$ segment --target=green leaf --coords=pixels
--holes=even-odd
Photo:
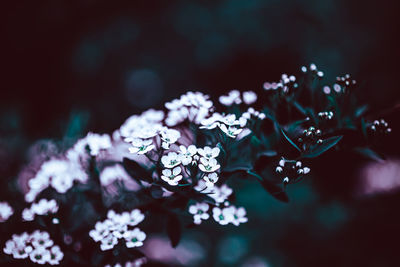
[[[262,185],[265,190],[275,198],[280,201],[287,203],[289,202],[289,199],[285,191],[279,186],[272,182],[265,179],[260,175],[257,173],[252,171],[248,171],[247,173],[257,178],[257,181]]]
[[[363,117],[361,120],[361,129],[364,136],[366,138],[368,137],[367,132],[367,128],[366,123]]]
[[[283,129],[281,129],[281,132],[288,142],[295,148],[300,152],[301,152],[301,149],[288,137],[285,133]]]
[[[304,158],[313,158],[318,156],[325,152],[334,146],[341,140],[343,136],[335,136],[327,139],[323,140],[323,143],[318,145],[310,151],[309,151],[305,154],[301,156]]]
[[[361,148],[354,148],[355,151],[359,154],[368,158],[379,162],[383,162],[385,160],[384,157],[383,157],[376,152],[369,148],[365,147]]]
[[[262,145],[262,142],[257,137],[253,135],[250,140],[250,142],[253,146],[258,147]]]
[[[355,117],[357,118],[364,114],[367,110],[368,109],[368,105],[364,105],[362,106],[357,108],[355,112]]]
[[[140,183],[140,181],[144,181],[148,183],[152,183],[153,181],[150,171],[149,171],[135,161],[131,160],[127,158],[123,158],[123,166],[129,175],[134,179]]]
[[[174,248],[178,245],[181,238],[181,223],[178,217],[175,213],[171,213],[168,215],[166,228],[167,234],[170,240],[172,247],[174,247]]]

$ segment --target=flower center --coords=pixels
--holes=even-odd
[[[133,238],[132,237],[131,242],[135,242],[134,243],[138,241],[138,239],[137,238]]]

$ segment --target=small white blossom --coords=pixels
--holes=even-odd
[[[181,158],[182,164],[186,166],[187,165],[193,162],[193,156],[197,153],[197,149],[195,145],[191,145],[187,147],[186,147],[182,145],[178,148],[180,148],[179,154],[180,153],[182,157]]]
[[[30,208],[27,208],[23,210],[22,214],[22,218],[26,221],[31,221],[34,219],[35,215],[47,215],[45,214],[53,213],[53,214],[57,212],[59,207],[58,207],[57,203],[54,199],[50,200],[45,199],[41,199],[38,203],[33,203]]]
[[[29,256],[32,262],[40,264],[44,264],[50,260],[50,251],[43,247],[38,247],[32,251]]]
[[[64,253],[61,250],[59,246],[53,246],[50,250],[50,256],[48,260],[49,264],[54,265],[58,265],[63,258],[64,257]]]
[[[251,91],[245,91],[247,92],[243,92],[243,100],[245,104],[249,105],[255,103],[257,100],[257,96],[255,92]]]
[[[147,139],[133,138],[135,139],[131,139],[130,142],[132,145],[133,146],[129,148],[129,152],[133,154],[145,154],[150,151],[154,149],[155,147],[152,140],[151,139]]]
[[[177,165],[181,164],[181,156],[176,153],[177,152],[170,152],[166,155],[162,156],[161,161],[163,163],[164,167],[168,168],[172,168],[177,166]]]
[[[6,202],[0,202],[0,223],[3,222],[7,221],[13,214],[14,212],[11,206]]]
[[[169,169],[164,169],[162,172],[161,178],[170,185],[174,186],[177,185],[178,185],[178,183],[183,177],[181,174],[181,169],[178,165],[178,167],[175,167],[172,171]]]
[[[217,158],[219,156],[220,150],[218,147],[210,148],[212,147],[206,146],[203,148],[198,148],[197,152],[198,152],[199,156],[200,155],[204,158],[208,159]]]
[[[189,206],[189,213],[193,214],[194,223],[197,224],[201,224],[202,220],[206,220],[209,218],[209,214],[207,212],[209,208],[209,205],[206,203],[197,203],[194,205]]]
[[[125,232],[123,237],[125,238],[126,246],[129,248],[138,247],[143,246],[143,242],[146,238],[146,234],[138,228],[134,228],[133,230],[128,230],[130,231]]]
[[[214,187],[214,185],[218,180],[218,174],[214,172],[212,173],[208,173],[210,174],[205,175],[203,179],[205,180],[207,188],[208,187]]]
[[[216,207],[214,207],[212,211],[213,211],[213,217],[215,221],[222,225],[226,225],[231,222],[232,222],[234,218],[232,209],[226,208],[220,209],[222,208]]]
[[[221,187],[215,186],[210,190],[211,194],[207,192],[209,196],[215,200],[215,202],[220,203],[224,203],[233,192],[233,190],[225,184],[224,183]]]
[[[232,138],[237,138],[235,137],[241,133],[243,129],[232,126],[228,126],[228,127],[224,124],[220,124],[219,126],[222,131],[228,136]]]
[[[204,172],[213,172],[217,171],[220,167],[220,166],[215,158],[207,159],[203,157],[200,159],[199,169]]]
[[[242,223],[246,223],[248,220],[246,216],[246,210],[242,207],[237,208],[233,206],[229,207],[227,207],[233,210],[233,219],[231,223],[237,226]]]
[[[170,145],[175,143],[181,136],[180,132],[176,130],[172,129],[165,128],[159,133],[161,134],[161,138],[163,142],[162,145],[164,149],[169,149],[169,147]]]

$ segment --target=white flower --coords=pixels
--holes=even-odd
[[[131,211],[129,215],[129,220],[128,225],[133,226],[135,226],[144,220],[145,217],[143,213],[141,213],[141,211],[137,209],[135,209]]]
[[[217,207],[214,207],[212,211],[213,211],[213,217],[215,221],[222,225],[226,225],[231,222],[232,222],[234,218],[232,209],[226,208],[221,209]]]
[[[35,217],[35,213],[29,208],[25,208],[22,213],[22,217],[24,221],[33,221]]]
[[[186,166],[187,165],[193,162],[193,156],[197,153],[197,149],[195,145],[191,145],[187,147],[186,147],[182,145],[178,148],[180,148],[179,154],[180,152],[182,164]]]
[[[241,133],[243,129],[232,126],[227,127],[225,124],[220,124],[219,126],[222,131],[228,136],[232,138],[236,138],[237,135]]]
[[[220,121],[221,122],[226,125],[229,126],[239,125],[241,123],[236,119],[236,115],[234,114],[230,114],[226,115],[227,116],[221,118]]]
[[[197,203],[194,205],[189,206],[189,213],[193,214],[194,222],[196,224],[201,224],[202,220],[206,220],[209,218],[209,214],[207,212],[209,208],[209,205],[206,203]]]
[[[155,147],[152,140],[150,139],[145,139],[136,138],[132,139],[129,139],[131,144],[132,144],[132,147],[129,148],[129,152],[133,154],[144,154],[154,149]]]
[[[102,251],[109,250],[113,248],[118,242],[118,241],[117,237],[111,234],[106,235],[101,241],[101,243],[100,247]]]
[[[242,101],[240,97],[240,92],[237,90],[233,90],[229,92],[227,96],[226,95],[222,95],[219,97],[219,101],[222,105],[229,106],[230,106],[235,103],[236,104],[240,104]]]
[[[35,215],[45,215],[49,213],[55,213],[58,211],[58,207],[57,203],[54,199],[50,200],[45,199],[41,199],[38,203],[33,203],[30,208],[25,208],[22,213],[22,219],[26,221],[30,221],[34,220]]]
[[[53,246],[50,250],[50,256],[48,260],[49,264],[54,265],[58,265],[63,258],[64,257],[64,253],[61,251],[59,246]]]
[[[214,113],[213,113],[211,117],[202,120],[201,123],[202,126],[198,127],[201,129],[213,129],[217,127],[220,123],[219,121],[223,119],[223,116],[220,114],[216,112]]]
[[[172,168],[180,164],[181,162],[181,158],[177,153],[173,152],[170,152],[166,155],[162,156],[161,161],[166,168]]]
[[[233,206],[227,208],[231,208],[233,211],[233,219],[231,223],[237,226],[241,223],[246,223],[248,220],[246,216],[246,210],[242,207],[237,208]]]
[[[124,235],[125,240],[126,242],[126,246],[129,248],[138,247],[143,246],[143,242],[146,238],[146,234],[138,228],[134,228],[133,230],[127,231]]]
[[[49,235],[47,232],[43,231],[35,230],[31,235],[31,241],[32,245],[36,248],[41,247],[49,247],[53,245],[54,244],[53,240],[51,240]]]
[[[12,216],[14,212],[11,206],[6,202],[0,202],[0,222],[4,222],[8,220],[10,216]]]
[[[214,173],[210,173],[205,176],[204,177],[203,179],[205,180],[207,188],[208,187],[214,187],[214,184],[218,181],[218,177],[217,173],[213,172]]]
[[[176,167],[171,171],[170,169],[164,169],[162,172],[161,178],[170,185],[174,186],[178,184],[178,183],[183,177],[181,174],[180,176],[181,170],[180,166]]]
[[[201,163],[199,165],[200,170],[204,172],[214,172],[220,168],[220,166],[215,158],[207,159],[203,157],[199,159]]]
[[[100,181],[101,185],[106,186],[112,184],[115,180],[124,181],[130,180],[130,177],[125,170],[121,165],[116,165],[104,168],[100,174]]]
[[[96,222],[95,227],[96,228],[92,230],[89,232],[90,238],[91,236],[93,240],[97,242],[100,241],[106,236],[110,234],[110,227],[111,223],[110,221],[108,221],[103,222]]]
[[[251,91],[245,91],[247,92],[243,92],[243,101],[248,105],[252,104],[257,101],[257,96],[255,92]]]
[[[110,148],[112,146],[110,137],[107,133],[102,135],[93,133],[88,133],[88,134],[85,138],[90,151],[90,155],[94,156],[98,155],[101,150],[105,150]]]
[[[210,148],[212,147],[206,146],[202,149],[203,148],[200,148],[197,150],[198,154],[207,159],[215,158],[219,156],[220,150],[218,147]]]
[[[48,261],[50,260],[50,251],[43,247],[37,247],[31,252],[29,256],[32,262],[40,264],[44,264]]]
[[[221,187],[215,186],[210,191],[213,193],[208,193],[208,195],[212,198],[218,203],[222,203],[226,201],[231,194],[232,194],[233,190],[225,184],[224,183]]]
[[[181,136],[180,132],[176,130],[172,129],[169,129],[165,127],[160,133],[161,134],[161,138],[163,142],[163,148],[168,149],[169,149],[169,145],[174,144]]]

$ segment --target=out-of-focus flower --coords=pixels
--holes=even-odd
[[[227,127],[225,124],[220,124],[219,126],[222,131],[228,136],[232,138],[237,138],[235,137],[241,133],[243,129],[232,126]]]
[[[189,213],[193,214],[194,223],[197,224],[201,224],[202,220],[206,220],[209,218],[209,214],[207,213],[209,208],[209,205],[206,203],[197,203],[194,205],[189,206]]]
[[[162,141],[162,147],[165,149],[169,149],[169,147],[170,145],[175,143],[181,136],[180,132],[174,129],[171,129],[165,128],[160,132]]]
[[[243,92],[243,100],[245,104],[250,105],[256,102],[257,100],[257,94],[255,92],[251,91],[247,91]]]
[[[205,175],[203,179],[205,180],[207,188],[208,187],[212,187],[210,188],[214,187],[214,185],[218,180],[218,174],[214,172],[212,173],[208,173],[210,174]]]
[[[30,221],[34,220],[35,215],[45,215],[49,213],[55,213],[57,212],[59,207],[58,207],[57,203],[54,199],[50,200],[45,199],[41,199],[38,203],[33,203],[30,208],[25,208],[22,213],[22,219],[26,221]]]
[[[126,242],[125,243],[128,248],[138,247],[143,246],[143,241],[145,240],[146,236],[146,234],[138,228],[134,228],[133,230],[126,231],[123,236],[124,237]]]
[[[8,220],[13,214],[14,212],[11,206],[6,202],[0,202],[0,222],[4,222]]]
[[[49,234],[44,231],[35,230],[31,235],[25,232],[20,235],[13,234],[12,239],[7,241],[3,250],[7,254],[11,255],[17,259],[29,258],[32,262],[40,264],[44,264],[48,263],[52,265],[56,265],[60,263],[64,255],[58,246],[53,246],[54,242],[50,238]]]
[[[231,222],[232,222],[233,218],[233,213],[231,209],[224,208],[222,209],[218,207],[214,207],[212,211],[213,213],[213,217],[215,221],[222,225],[226,225]]]

